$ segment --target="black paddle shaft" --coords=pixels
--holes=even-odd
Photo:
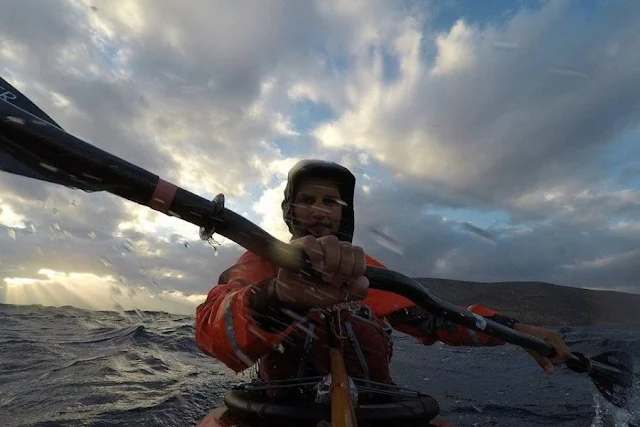
[[[6,115],[0,121],[0,135],[3,141],[3,149],[31,169],[46,176],[46,180],[88,191],[105,191],[186,221],[222,235],[279,266],[295,271],[311,271],[310,264],[303,253],[280,241],[252,222],[234,212],[161,179],[156,175],[96,147],[40,119],[27,111],[13,107],[11,103],[0,102],[0,111]],[[533,350],[550,357],[555,353],[553,346],[543,340],[515,330],[437,298],[416,281],[398,272],[367,265],[366,273],[372,288],[388,291],[404,296],[426,310],[450,321],[487,334],[499,337],[507,342]]]
[[[302,251],[280,241],[249,220],[225,208],[222,194],[212,202],[161,179],[156,175],[100,149],[66,132],[12,87],[13,93],[0,95],[0,152],[5,156],[0,158],[0,170],[87,191],[106,191],[150,208],[200,226],[202,237],[218,233],[277,265],[291,270],[313,274],[308,260]],[[539,352],[549,357],[555,353],[553,346],[541,339],[519,332],[437,298],[415,280],[395,271],[369,266],[365,272],[373,288],[388,291],[407,297],[425,310],[458,324],[502,339],[507,342]],[[566,363],[572,370],[589,373],[599,389],[615,394],[615,386],[629,387],[632,380],[632,363],[629,354],[611,352],[589,359],[578,353]]]
[[[61,129],[40,120],[23,111],[13,111],[10,119],[0,120],[0,134],[4,143],[4,149],[32,170],[46,176],[48,180],[88,191],[106,191],[132,201],[152,208],[223,235],[247,249],[268,259],[276,265],[295,271],[304,271],[313,274],[308,260],[302,251],[296,250],[275,238],[254,223],[214,202],[207,200],[163,180],[156,175],[93,146],[73,136]],[[430,312],[458,324],[499,337],[510,343],[528,348],[549,356],[554,355],[554,348],[547,342],[520,332],[461,308],[436,297],[416,281],[398,272],[367,265],[366,273],[372,288],[388,291],[404,296]]]

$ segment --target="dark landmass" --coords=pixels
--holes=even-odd
[[[507,282],[485,283],[429,278],[418,278],[417,280],[438,297],[457,305],[465,306],[476,303],[500,310],[501,314],[518,318],[521,322],[550,326],[579,326],[617,324],[640,324],[640,295],[621,292],[584,289],[539,282]]]

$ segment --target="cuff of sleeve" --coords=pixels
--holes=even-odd
[[[508,327],[514,330],[515,324],[520,323],[517,319],[511,317],[499,315],[500,314],[494,314],[493,316],[489,317],[489,318],[497,323],[501,324]]]

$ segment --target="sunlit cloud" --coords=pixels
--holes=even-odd
[[[281,183],[278,187],[265,190],[256,203],[253,204],[253,210],[260,215],[262,219],[259,224],[263,229],[282,241],[287,241],[292,237],[287,226],[283,220],[283,213],[280,204],[283,198],[284,190],[286,185],[286,181]]]
[[[128,215],[130,219],[119,223],[117,227],[119,231],[131,230],[140,233],[152,235],[159,239],[164,239],[168,241],[171,235],[176,234],[182,236],[187,240],[194,240],[199,239],[198,231],[197,227],[176,217],[171,216],[152,210],[146,206],[127,204],[125,211]]]
[[[0,199],[0,225],[11,228],[24,228],[27,227],[25,223],[26,219],[23,215],[16,213],[11,205],[4,203],[2,203],[2,199]]]

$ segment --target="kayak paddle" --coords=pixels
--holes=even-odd
[[[0,170],[87,191],[106,191],[168,215],[176,217],[200,227],[201,238],[207,240],[216,232],[279,266],[296,271],[310,271],[310,265],[303,253],[280,241],[249,220],[224,207],[224,195],[218,195],[212,202],[160,178],[156,175],[94,146],[66,132],[16,89],[0,78],[0,113]],[[372,288],[388,291],[404,296],[422,308],[454,323],[498,337],[507,342],[552,356],[555,351],[550,344],[538,338],[519,332],[479,315],[462,309],[433,295],[418,282],[398,272],[370,266],[365,270]],[[566,363],[567,367],[576,372],[587,374],[607,400],[618,406],[624,406],[633,383],[633,365],[631,356],[623,352],[607,352],[590,358],[574,351],[573,358]]]

